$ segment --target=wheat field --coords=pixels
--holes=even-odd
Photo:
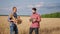
[[[39,34],[60,34],[60,18],[41,18],[40,26],[39,30]],[[17,25],[18,26],[18,30],[19,32],[17,33],[22,34],[29,34],[29,30],[31,23],[30,21],[29,23],[29,18],[31,17],[25,16],[21,16],[22,22],[21,24]],[[0,34],[10,34],[10,29],[8,20],[8,16],[0,16]],[[34,32],[33,30],[33,34],[36,34]]]

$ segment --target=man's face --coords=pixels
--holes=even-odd
[[[32,9],[32,13],[35,14],[37,12],[33,10]]]
[[[17,12],[17,8],[14,8],[13,11],[16,12]]]

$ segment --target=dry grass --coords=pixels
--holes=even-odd
[[[39,34],[60,34],[60,18],[42,18],[42,20],[40,24]],[[18,26],[19,34],[28,34],[29,32],[29,28],[31,24],[29,21],[29,17],[23,16],[25,17],[21,16],[22,21],[23,20],[22,24],[16,25]],[[8,16],[0,16],[0,34],[9,34],[10,30],[9,32],[9,27]],[[32,33],[34,34],[34,32]]]

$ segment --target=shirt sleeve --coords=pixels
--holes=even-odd
[[[8,22],[10,22],[10,18],[12,14],[13,16],[13,13],[12,13],[10,14],[9,14],[8,18]]]
[[[38,15],[38,19],[36,20],[39,22],[39,26],[38,24],[39,28],[40,28],[41,17],[42,16]]]
[[[38,15],[37,20],[39,23],[41,21],[41,17],[42,16]]]

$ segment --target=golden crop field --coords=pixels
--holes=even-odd
[[[42,19],[40,23],[39,34],[60,34],[60,18],[40,18]],[[19,34],[29,34],[29,28],[31,24],[31,22],[29,22],[29,18],[31,18],[26,16],[21,16],[22,22],[21,24],[17,25],[18,27]],[[10,34],[10,30],[9,32],[10,28],[9,27],[8,16],[0,16],[0,34]],[[34,34],[34,30],[33,33]]]

